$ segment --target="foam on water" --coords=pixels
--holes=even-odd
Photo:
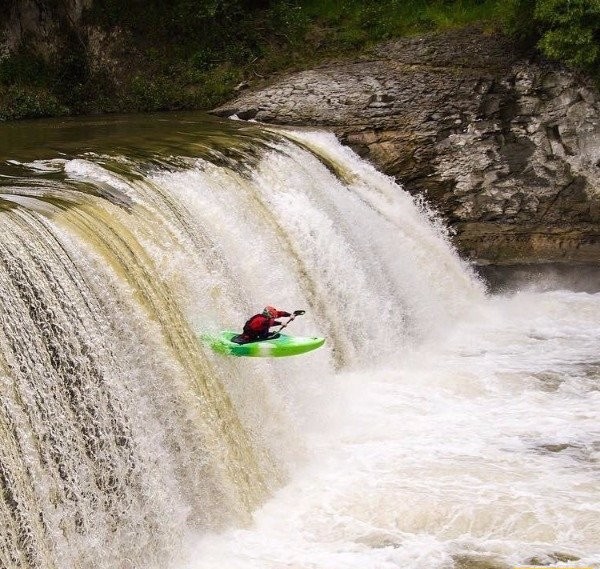
[[[447,339],[405,351],[401,363],[325,378],[333,392],[321,404],[329,408],[328,423],[303,439],[311,454],[286,487],[256,513],[253,527],[200,538],[188,568],[346,568],[452,567],[467,559],[475,566],[517,566],[540,562],[558,567],[568,559],[577,560],[576,566],[596,566],[600,561],[598,537],[600,528],[599,475],[600,431],[598,419],[600,366],[598,360],[600,294],[557,292],[540,294],[532,293],[491,299],[477,320],[459,322],[446,332]]]

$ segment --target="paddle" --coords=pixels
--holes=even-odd
[[[305,310],[296,310],[288,320],[287,322],[281,325],[281,327],[275,332],[278,334],[292,322],[297,316],[305,314]]]

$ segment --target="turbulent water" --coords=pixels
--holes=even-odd
[[[47,124],[29,138],[24,127],[4,127],[0,173],[0,317],[4,332],[0,338],[0,568],[239,568],[282,569],[493,568],[530,564],[586,566],[600,565],[600,426],[600,295],[561,290],[490,295],[449,245],[443,227],[406,193],[325,133],[277,130],[209,122],[189,114],[169,118]],[[293,333],[327,337],[325,348],[300,357],[273,361],[224,358],[209,351],[201,335],[234,327],[267,303],[308,312],[293,323]]]

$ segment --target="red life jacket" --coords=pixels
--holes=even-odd
[[[269,328],[275,324],[275,319],[266,317],[262,314],[256,314],[249,319],[245,324],[243,330],[243,335],[252,338],[267,336],[269,332]]]
[[[247,321],[244,326],[242,335],[245,340],[251,340],[259,338],[265,338],[268,336],[270,327],[282,324],[276,321],[275,318],[270,318],[262,314],[256,314]],[[289,317],[290,313],[283,311],[277,311],[276,318],[282,317]]]

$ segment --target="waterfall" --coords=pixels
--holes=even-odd
[[[0,180],[0,316],[4,333],[0,337],[1,398],[0,427],[0,566],[10,569],[88,567],[163,567],[174,560],[186,534],[248,523],[250,513],[286,480],[292,465],[286,454],[296,441],[290,419],[298,409],[319,400],[321,379],[343,371],[366,369],[374,361],[393,363],[404,348],[441,337],[454,320],[477,308],[483,297],[482,287],[451,247],[442,227],[424,207],[326,133],[255,129],[212,146],[204,144],[178,155],[173,149],[140,157],[92,152],[21,163],[14,159]],[[326,336],[326,347],[311,355],[283,362],[238,360],[215,355],[201,342],[202,333],[237,327],[266,304],[308,312],[294,323],[294,332]],[[284,389],[272,380],[283,375],[294,380]]]

